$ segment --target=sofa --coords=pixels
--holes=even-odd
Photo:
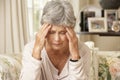
[[[22,59],[21,54],[0,54],[0,80],[19,80],[19,78],[21,67],[21,57]]]

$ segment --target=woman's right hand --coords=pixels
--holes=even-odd
[[[41,60],[41,51],[43,48],[45,44],[45,40],[48,32],[51,27],[51,25],[46,23],[42,25],[40,29],[36,35],[36,36],[35,42],[32,54],[33,57],[39,60]]]

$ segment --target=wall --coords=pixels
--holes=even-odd
[[[90,41],[88,40],[93,41],[95,42],[95,46],[98,47],[99,47],[100,50],[109,51],[120,51],[120,36],[117,37],[113,36],[106,36],[92,35],[80,35],[80,40],[85,41]],[[101,8],[98,2],[98,0],[90,0],[89,4],[92,5],[96,6],[97,7]],[[83,2],[82,1],[82,3],[83,3]],[[84,3],[84,5],[85,5],[85,4]],[[81,6],[82,6],[82,5],[81,4]],[[84,7],[84,6],[83,5],[83,7]]]
[[[101,36],[96,35],[92,36],[92,39],[91,40],[95,42],[95,46],[99,47],[100,50],[109,51],[120,51],[120,37],[114,37],[116,36],[113,37],[109,36],[105,37],[107,36]]]

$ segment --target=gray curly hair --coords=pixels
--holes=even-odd
[[[48,1],[45,6],[43,10],[43,12],[41,20],[41,24],[45,23],[49,23],[54,25],[69,26],[74,27],[76,22],[76,17],[75,19],[73,8],[71,4],[69,2],[65,1],[61,1],[57,0],[59,1]]]

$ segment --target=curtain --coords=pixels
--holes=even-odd
[[[35,36],[38,31],[40,26],[41,26],[40,22],[42,14],[43,8],[48,1],[52,1],[50,0],[26,0],[27,2],[27,6],[28,16],[29,28],[30,34],[29,32],[30,36],[30,40],[34,40],[35,38]]]
[[[79,21],[80,23],[80,17],[79,19],[80,13],[79,14],[80,6],[80,0],[66,0],[64,1],[69,1],[72,5],[73,6],[74,14],[76,18],[76,23],[75,30],[76,32],[80,32]],[[79,36],[79,35],[78,34],[78,36]]]
[[[26,44],[29,40],[29,34],[27,20],[28,22],[27,17],[26,3],[25,1],[27,0],[0,0],[0,53],[20,53],[22,50],[24,46],[24,44]]]

